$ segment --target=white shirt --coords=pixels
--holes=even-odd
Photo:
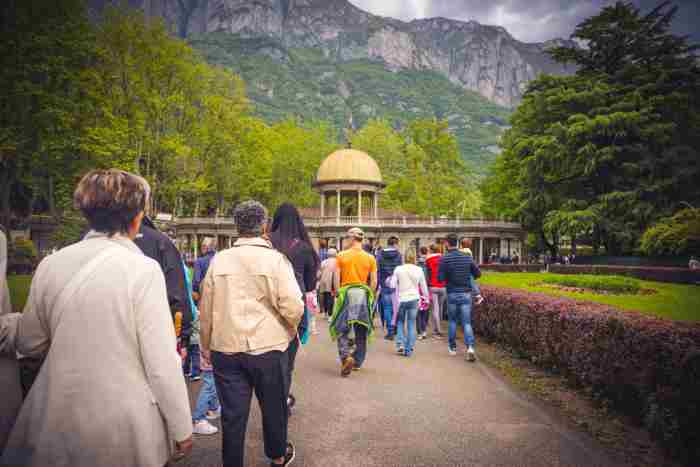
[[[396,267],[394,274],[396,282],[396,287],[400,302],[408,302],[420,299],[420,290],[427,297],[429,296],[424,273],[421,268],[413,264],[406,264]]]

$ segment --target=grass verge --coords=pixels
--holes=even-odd
[[[562,290],[546,286],[542,283],[552,278],[566,280],[568,276],[545,273],[498,273],[488,271],[482,276],[480,283],[493,286],[520,289],[556,296],[561,296],[611,305],[622,310],[635,311],[662,318],[686,321],[700,321],[700,287],[693,285],[674,284],[643,281],[638,281],[639,286],[643,289],[648,289],[657,292],[652,294],[601,294],[591,291],[583,292]]]
[[[31,275],[11,275],[7,278],[10,292],[11,302],[14,312],[22,312],[29,294],[31,279]]]

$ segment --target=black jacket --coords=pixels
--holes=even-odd
[[[187,295],[185,283],[185,271],[179,251],[169,237],[157,230],[155,226],[150,219],[144,218],[139,234],[134,241],[144,254],[158,262],[165,277],[168,301],[173,317],[177,311],[182,312],[182,335],[183,341],[188,341],[191,333],[192,312]]]
[[[313,247],[304,242],[299,242],[292,250],[290,260],[294,269],[295,276],[302,293],[310,292],[315,290],[317,281],[318,265],[314,258],[314,254]]]
[[[395,269],[403,263],[402,257],[399,251],[393,247],[389,247],[389,248],[382,250],[378,263],[378,268],[379,282],[381,287],[385,286],[386,279],[393,275]]]
[[[478,279],[481,275],[480,269],[474,261],[472,257],[467,255],[456,249],[452,249],[440,259],[438,270],[438,280],[446,283],[447,294],[458,293],[472,293],[470,278]]]

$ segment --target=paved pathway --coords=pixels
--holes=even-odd
[[[392,344],[378,337],[371,345],[365,368],[347,379],[340,379],[335,345],[328,337],[326,323],[321,322],[321,333],[299,354],[293,391],[299,400],[289,427],[290,439],[296,443],[298,455],[294,466],[533,466],[615,466],[602,448],[584,434],[572,430],[537,406],[521,397],[499,379],[492,370],[480,363],[472,364],[465,362],[462,356],[449,357],[445,341],[426,340],[418,343],[414,356],[409,359],[395,355]],[[208,437],[196,436],[194,454],[188,461],[176,465],[209,467],[221,465],[220,434]],[[253,402],[248,430],[246,460],[248,466],[269,466],[264,456],[259,408]]]

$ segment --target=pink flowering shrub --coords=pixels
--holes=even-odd
[[[700,284],[700,270],[691,270],[687,268],[648,267],[611,266],[605,265],[549,265],[549,272],[560,274],[583,274],[606,275],[622,275],[636,278],[642,280],[672,283],[693,284]]]
[[[618,410],[635,417],[649,429],[675,457],[700,466],[700,325],[653,318],[632,312],[623,312],[609,306],[511,289],[481,286],[488,300],[482,305],[474,308],[472,323],[476,332],[488,339],[497,341],[547,367],[559,370],[574,384],[591,389],[596,396],[610,401]]]

